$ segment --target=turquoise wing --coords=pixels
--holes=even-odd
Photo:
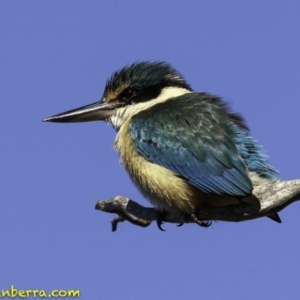
[[[251,194],[252,186],[245,163],[238,151],[235,141],[235,133],[232,128],[230,119],[225,109],[212,101],[205,101],[203,94],[191,93],[178,97],[155,106],[134,116],[131,121],[129,129],[135,150],[147,160],[170,170],[183,178],[190,184],[207,193],[223,194],[241,196]]]

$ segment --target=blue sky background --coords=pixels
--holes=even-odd
[[[285,180],[300,178],[299,148],[300,74],[300,1],[295,1],[88,1],[76,0],[26,1],[0,0],[0,125],[0,198],[0,289],[7,289],[12,283],[19,289],[80,289],[83,299],[298,299],[300,295],[300,273],[299,204],[295,203],[281,212],[282,225],[265,218],[236,224],[219,222],[206,229],[193,225],[179,227],[165,223],[166,232],[160,232],[154,224],[143,230],[124,221],[116,233],[111,233],[110,222],[113,216],[94,210],[95,201],[121,194],[130,197],[144,205],[148,205],[131,183],[112,147],[115,131],[104,123],[64,124],[41,123],[42,118],[96,101],[101,97],[106,80],[112,72],[135,60],[166,60],[180,70],[196,91],[207,91],[223,97],[246,118],[253,134],[264,146],[272,162]]]

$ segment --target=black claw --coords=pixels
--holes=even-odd
[[[164,218],[166,214],[166,211],[159,211],[158,214],[157,221],[156,221],[158,228],[162,231],[167,231],[165,230],[160,226],[164,223],[163,222]]]
[[[184,223],[181,223],[176,225],[178,227],[180,227],[184,225]]]
[[[203,222],[205,221],[200,221],[201,225],[198,223],[199,225],[205,228],[207,228],[211,226],[212,222],[211,221]]]
[[[164,223],[163,222],[159,222],[157,219],[157,224],[158,228],[162,231],[167,231],[165,230],[160,226]]]

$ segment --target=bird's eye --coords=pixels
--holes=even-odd
[[[122,99],[128,101],[133,95],[134,97],[135,91],[133,89],[129,88],[125,90],[124,90],[122,94]]]

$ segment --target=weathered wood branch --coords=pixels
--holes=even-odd
[[[223,221],[239,222],[258,218],[273,215],[292,203],[300,199],[300,179],[296,180],[288,181],[277,181],[253,188],[253,195],[260,201],[260,209],[248,203],[241,202],[240,204],[221,207],[206,207],[197,212],[197,216],[200,220],[207,221],[212,221],[216,220]],[[144,207],[124,196],[116,196],[114,198],[98,201],[95,208],[104,212],[113,213],[118,214],[112,221],[112,230],[115,231],[118,223],[126,220],[135,225],[145,227],[151,224],[152,221],[157,221],[159,214],[154,208]],[[164,216],[164,222],[181,224],[186,223],[194,223],[193,219],[183,215],[169,213]]]

